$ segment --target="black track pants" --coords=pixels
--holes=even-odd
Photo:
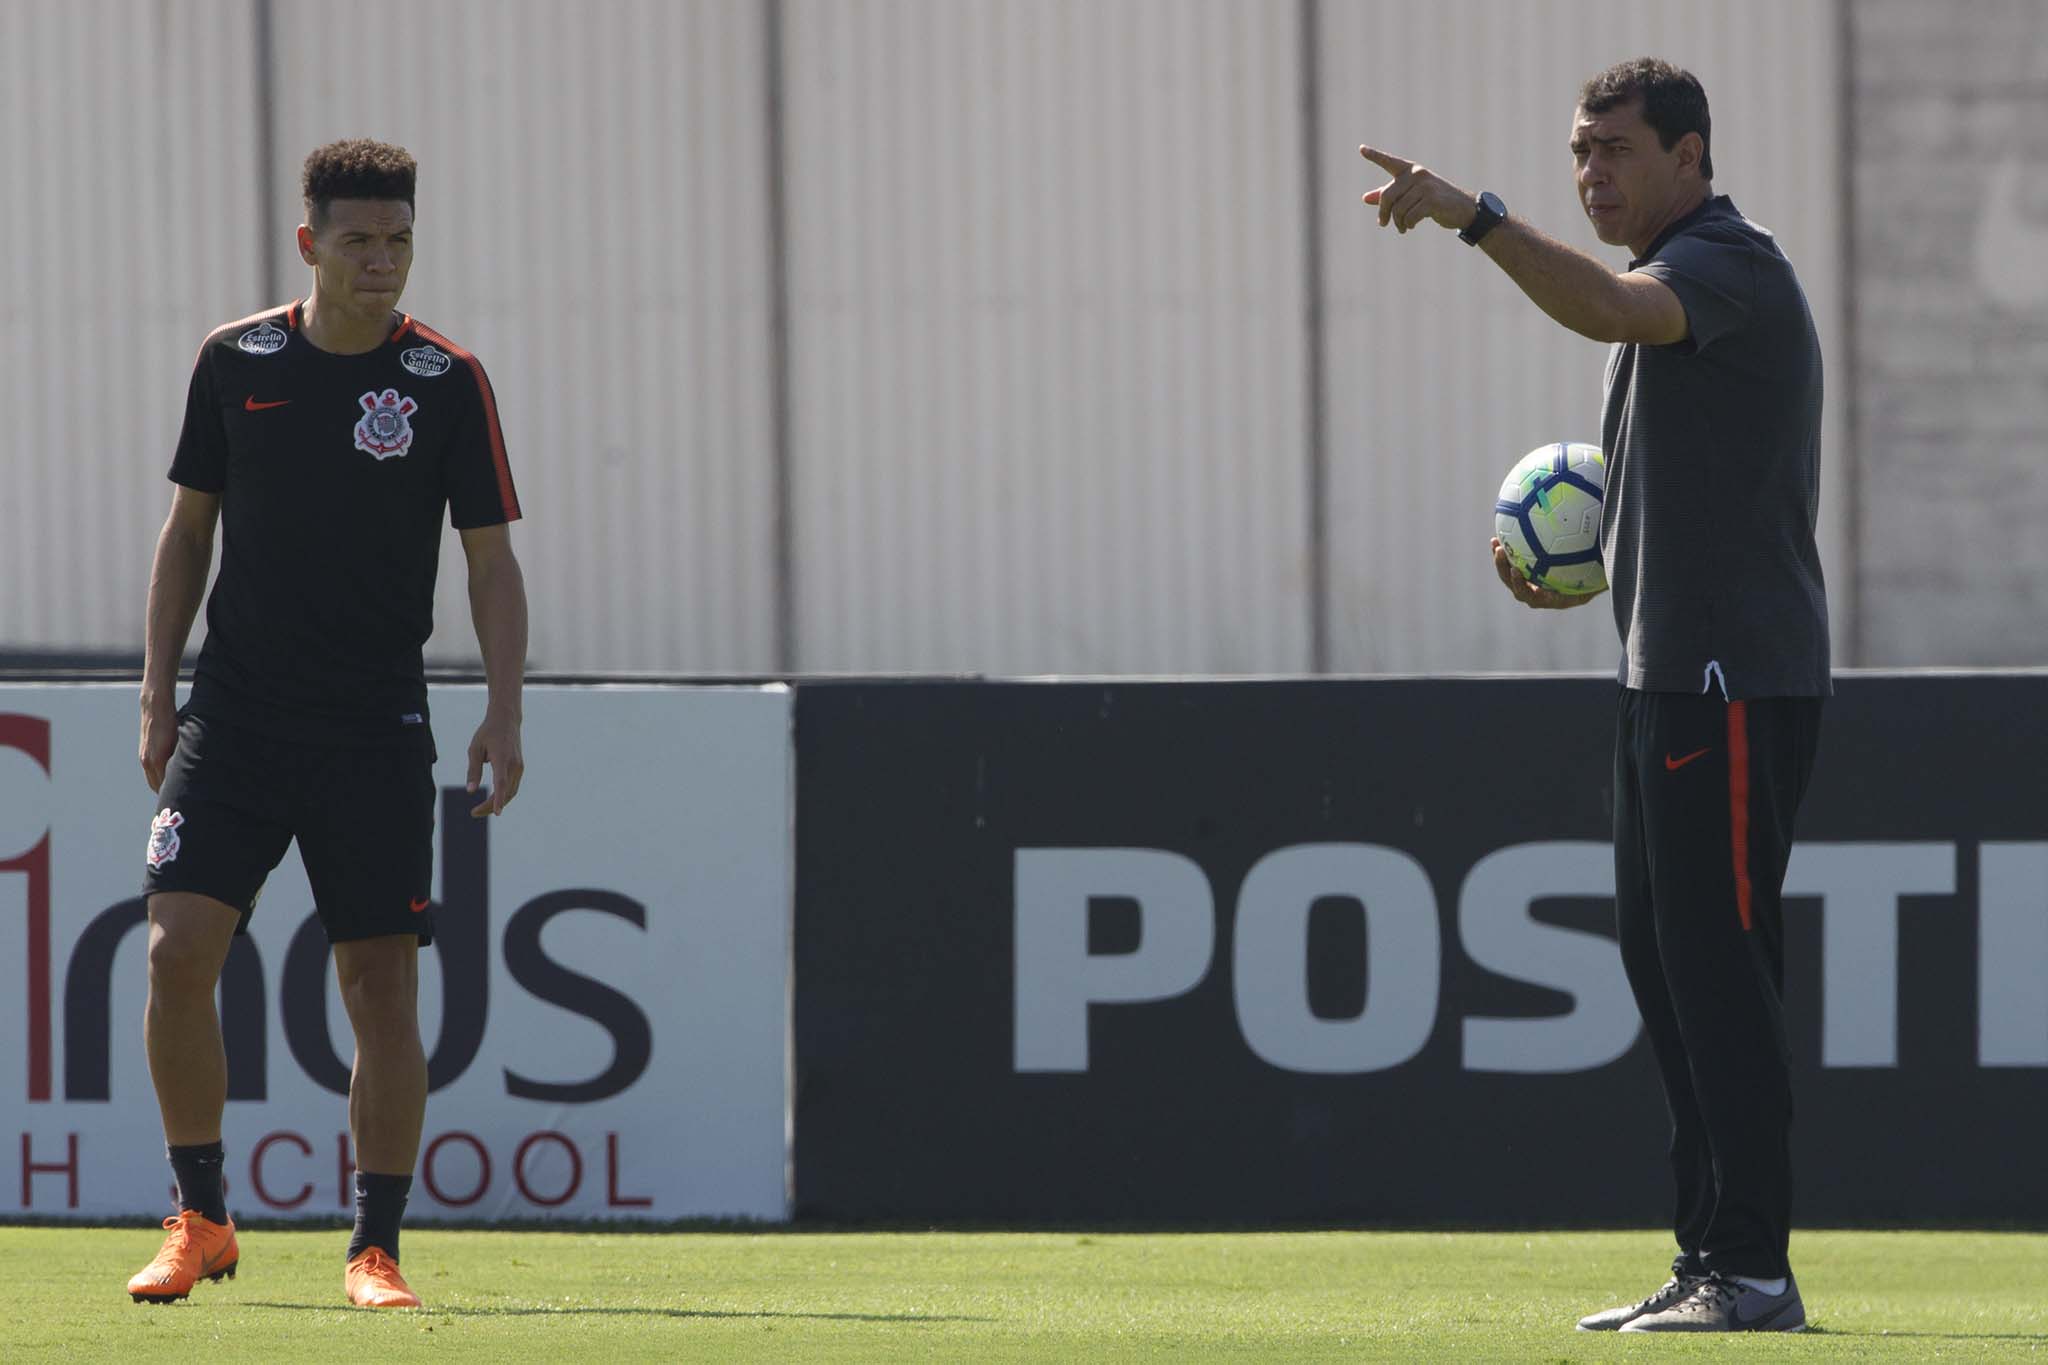
[[[1786,1274],[1791,1195],[1789,1059],[1782,1008],[1783,966],[1782,885],[1793,841],[1794,820],[1814,761],[1823,700],[1811,696],[1727,702],[1719,696],[1623,691],[1618,702],[1615,765],[1615,842],[1618,937],[1624,966],[1657,1059],[1672,1119],[1670,1156],[1678,1190],[1674,1229],[1680,1249],[1705,1269],[1770,1279]]]

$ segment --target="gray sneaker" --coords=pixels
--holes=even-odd
[[[1640,1317],[1661,1312],[1674,1306],[1689,1296],[1706,1278],[1686,1271],[1684,1262],[1681,1258],[1673,1263],[1671,1279],[1646,1299],[1636,1304],[1614,1308],[1587,1316],[1577,1322],[1577,1331],[1616,1331]]]
[[[1630,1332],[1678,1332],[1801,1331],[1807,1326],[1803,1303],[1795,1280],[1788,1274],[1784,1293],[1770,1295],[1722,1274],[1713,1274],[1697,1284],[1691,1293],[1670,1308],[1633,1319],[1619,1330]]]

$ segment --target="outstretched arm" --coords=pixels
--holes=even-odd
[[[512,551],[507,524],[464,530],[460,533],[468,570],[468,588],[473,622],[482,654],[488,689],[487,713],[468,747],[467,790],[477,792],[485,765],[492,771],[488,796],[472,809],[472,817],[501,813],[516,795],[523,777],[521,730],[523,719],[523,674],[528,634],[527,606],[521,570]]]
[[[1482,238],[1480,247],[1552,320],[1594,341],[1669,344],[1684,340],[1689,328],[1683,306],[1668,285],[1640,271],[1617,274],[1596,259],[1563,244],[1520,219],[1510,217]],[[1468,227],[1476,214],[1475,197],[1417,163],[1362,145],[1359,154],[1394,177],[1361,197],[1379,209],[1378,223],[1404,233],[1427,219],[1456,232]]]

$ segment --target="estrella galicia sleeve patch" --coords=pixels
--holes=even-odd
[[[408,372],[423,378],[436,378],[445,374],[452,366],[452,358],[445,352],[431,345],[423,345],[402,351],[399,362]]]
[[[248,354],[262,356],[272,354],[282,349],[287,343],[287,334],[273,322],[266,320],[256,327],[242,333],[235,342],[238,348]]]

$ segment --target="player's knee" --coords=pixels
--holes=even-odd
[[[359,1031],[369,1027],[416,1022],[416,970],[412,959],[394,954],[336,954],[337,982],[346,1010]]]
[[[210,937],[160,925],[151,933],[148,950],[148,974],[153,993],[171,996],[210,995],[217,983],[221,962],[216,946]]]
[[[347,1014],[358,1033],[400,1030],[415,1021],[414,1003],[410,994],[399,989],[396,983],[372,973],[341,989],[341,994]]]

